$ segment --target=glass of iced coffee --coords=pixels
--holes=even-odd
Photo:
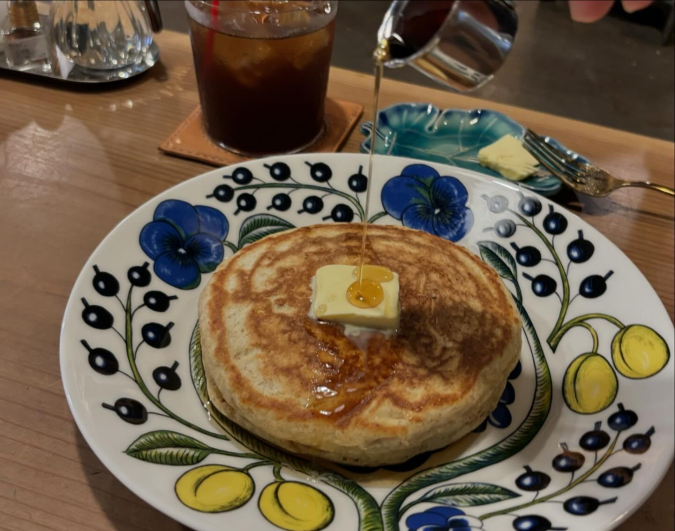
[[[337,1],[251,0],[186,0],[186,5],[205,132],[212,140],[223,148],[247,156],[256,156],[297,152],[309,146],[322,134],[324,109],[337,8]]]

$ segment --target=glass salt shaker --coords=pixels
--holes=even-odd
[[[7,18],[1,31],[6,63],[10,68],[21,71],[40,70],[44,72],[50,72],[48,41],[40,21],[37,5],[34,0],[10,0],[7,4]]]

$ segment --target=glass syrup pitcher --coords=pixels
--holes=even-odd
[[[383,64],[387,67],[396,68],[409,65],[445,86],[460,92],[468,92],[479,88],[489,81],[504,62],[513,44],[517,28],[517,15],[512,1],[504,0],[395,0],[391,5],[378,32],[378,43],[384,39],[388,42],[390,58]]]

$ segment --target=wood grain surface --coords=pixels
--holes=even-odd
[[[157,147],[195,107],[198,101],[188,36],[167,32],[158,36],[163,62],[139,79],[102,89],[74,89],[69,86],[32,81],[29,77],[0,74],[0,348],[0,530],[174,530],[184,528],[137,498],[100,463],[82,438],[70,414],[60,379],[58,346],[61,318],[72,286],[88,256],[111,229],[136,207],[169,187],[211,169],[202,164],[160,154]],[[430,101],[443,108],[489,107],[503,112],[543,134],[549,134],[620,177],[655,181],[673,187],[674,148],[672,143],[412,85],[385,81],[381,100],[384,106],[401,101]],[[597,200],[566,193],[555,198],[605,234],[633,260],[658,292],[672,319],[675,305],[673,293],[674,264],[673,200],[648,191],[634,189],[617,192],[607,199]],[[673,468],[643,507],[618,528],[622,531],[642,530],[669,531],[673,529]],[[335,97],[361,103],[369,116],[373,82],[371,76],[333,69],[328,92]],[[345,151],[357,151],[361,136],[356,129],[343,147]]]

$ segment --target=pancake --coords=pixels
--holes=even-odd
[[[203,357],[211,401],[223,414],[253,433],[286,450],[352,465],[373,466],[402,462],[422,452],[442,448],[476,428],[497,405],[511,370],[516,366],[521,346],[521,322],[511,296],[494,270],[464,248],[426,233],[397,226],[370,226],[368,236],[367,263],[385,266],[399,274],[401,315],[398,333],[390,338],[374,332],[366,345],[357,345],[344,335],[342,325],[319,323],[308,316],[311,295],[310,280],[319,267],[330,264],[358,264],[362,227],[357,224],[330,224],[305,227],[269,236],[244,248],[218,268],[200,296],[199,313]]]

